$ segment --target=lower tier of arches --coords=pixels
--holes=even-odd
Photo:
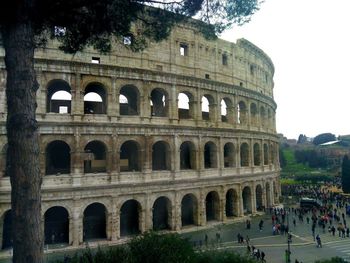
[[[226,222],[245,215],[254,214],[278,203],[279,195],[279,185],[278,178],[273,177],[262,181],[245,182],[240,184],[207,186],[199,188],[190,188],[177,191],[172,190],[149,193],[124,195],[111,197],[88,197],[80,199],[68,200],[44,201],[42,208],[42,218],[45,237],[45,244],[64,244],[72,246],[78,246],[85,242],[105,241],[115,241],[121,238],[139,234],[149,230],[161,230],[178,231],[185,227],[204,226],[213,221]],[[2,205],[0,243],[2,250],[12,246],[12,215],[8,205]]]

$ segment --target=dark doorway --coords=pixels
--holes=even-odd
[[[91,204],[86,208],[84,212],[83,227],[83,240],[85,241],[97,239],[106,239],[107,235],[106,234],[106,209],[104,205],[99,203],[95,203]]]
[[[12,215],[11,210],[7,210],[9,211],[6,211],[3,217],[3,233],[2,238],[3,236],[2,245],[2,249],[4,249],[11,248],[13,244],[12,231]]]
[[[211,191],[213,192],[209,192],[206,197],[206,220],[209,221],[218,220],[219,218],[220,209],[219,208],[219,198],[217,192]]]
[[[47,146],[46,151],[46,173],[47,175],[58,174],[69,174],[70,172],[70,158],[71,160],[70,152],[70,148],[66,142],[62,141],[53,141]]]
[[[160,197],[154,202],[153,209],[153,230],[159,230],[170,229],[170,225],[169,220],[171,217],[171,205],[169,199],[165,197]]]
[[[68,213],[66,209],[62,207],[57,206],[51,208],[46,211],[44,216],[45,218],[45,223],[44,227],[45,235],[45,244],[70,243],[69,242],[69,217]]]
[[[188,194],[184,196],[181,203],[181,216],[182,226],[193,225],[196,223],[195,217],[197,214],[197,208],[196,199],[192,194]]]
[[[136,200],[127,200],[122,206],[120,210],[120,235],[122,236],[126,236],[133,235],[141,233],[140,232],[139,221],[140,223],[139,217],[141,212],[141,208],[139,204]]]

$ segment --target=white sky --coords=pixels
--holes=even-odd
[[[309,137],[313,137],[321,133],[330,132],[336,135],[350,134],[350,90],[349,86],[350,72],[350,0],[267,0],[262,5],[260,10],[252,18],[251,22],[241,27],[235,27],[221,36],[221,38],[235,42],[237,38],[245,38],[264,50],[270,56],[275,66],[274,85],[274,98],[277,103],[277,132],[282,133],[289,138],[298,138],[299,134],[305,134]]]

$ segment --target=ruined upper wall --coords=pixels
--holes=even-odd
[[[178,26],[173,29],[169,38],[159,43],[150,43],[147,49],[140,52],[133,52],[123,45],[116,43],[111,53],[107,55],[102,55],[90,48],[87,49],[74,55],[66,54],[57,49],[58,43],[49,43],[45,49],[38,49],[35,56],[37,58],[72,61],[91,63],[93,58],[99,59],[100,64],[114,65],[117,66],[153,70],[159,72],[171,73],[180,75],[212,80],[249,89],[273,98],[273,81],[274,67],[270,58],[260,49],[245,39],[239,39],[236,44],[221,39],[213,40],[206,40],[201,34],[187,26]]]

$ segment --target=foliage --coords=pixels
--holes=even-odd
[[[302,144],[306,142],[307,142],[307,138],[305,134],[300,134],[298,138],[297,144],[298,142],[298,144]]]
[[[346,155],[343,157],[342,166],[342,189],[344,193],[350,193],[350,161],[348,155]]]
[[[330,133],[324,133],[317,135],[313,140],[313,144],[318,145],[328,142],[337,140],[336,139],[336,136],[334,134]]]
[[[290,174],[294,175],[299,174],[305,174],[305,172],[310,172],[314,170],[307,165],[302,163],[298,163],[295,158],[294,150],[293,150],[290,148],[283,150],[283,154],[286,161],[286,166],[282,167],[282,175],[285,174]]]
[[[280,147],[279,149],[279,159],[281,168],[284,168],[286,166],[287,162],[286,158],[285,157],[284,152]]]
[[[318,260],[314,262],[316,263],[346,263],[347,261],[342,258],[338,257],[334,257],[330,259]]]
[[[297,162],[302,163],[306,165],[307,164],[312,168],[326,168],[327,164],[325,157],[318,153],[317,151],[313,150],[296,150],[294,154],[295,154],[295,158]]]
[[[182,238],[177,234],[166,234],[162,235],[151,232],[135,238],[131,242],[126,245],[110,248],[105,250],[100,248],[95,252],[88,248],[79,254],[75,254],[72,258],[65,259],[62,261],[57,261],[57,263],[122,263],[176,263],[180,262],[197,263],[233,263],[237,262],[244,263],[252,263],[257,262],[251,259],[232,252],[222,251],[209,251],[196,253],[188,240]]]

